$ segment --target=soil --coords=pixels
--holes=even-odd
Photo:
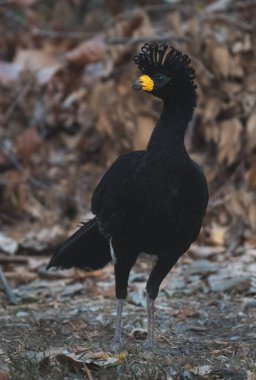
[[[209,272],[199,275],[191,274],[191,270],[199,260],[194,260],[190,254],[181,259],[164,283],[156,303],[157,322],[156,345],[154,351],[143,350],[147,324],[144,292],[145,282],[152,264],[145,255],[139,259],[130,276],[130,290],[123,317],[123,354],[116,355],[111,350],[115,312],[113,269],[111,265],[93,275],[79,279],[80,272],[75,272],[75,277],[64,277],[58,280],[58,275],[65,272],[57,272],[55,279],[48,281],[48,286],[38,284],[38,279],[26,287],[26,298],[20,306],[5,306],[0,319],[1,342],[0,357],[3,369],[8,369],[12,379],[78,379],[82,378],[103,379],[147,379],[255,379],[256,373],[256,301],[249,288],[243,289],[237,284],[228,290],[216,292],[209,288]],[[112,364],[108,364],[111,358],[119,359]],[[217,275],[224,267],[223,261]],[[233,264],[228,261],[227,269]],[[81,368],[79,360],[83,363]]]

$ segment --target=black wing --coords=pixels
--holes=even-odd
[[[104,175],[97,186],[92,197],[91,206],[92,212],[96,215],[100,230],[105,236],[108,236],[118,229],[121,228],[126,219],[129,208],[132,207],[136,193],[135,189],[136,187],[136,172],[140,167],[146,151],[135,151],[120,156],[113,164],[110,168]]]

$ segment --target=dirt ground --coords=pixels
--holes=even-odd
[[[15,292],[22,302],[19,306],[11,306],[6,303],[2,306],[0,321],[1,340],[0,357],[1,368],[8,371],[11,379],[114,379],[205,379],[256,380],[256,315],[255,284],[251,275],[255,266],[256,250],[248,250],[237,256],[223,252],[216,248],[195,246],[188,255],[183,257],[164,282],[156,304],[157,319],[156,346],[154,352],[145,351],[142,346],[146,334],[145,281],[153,264],[145,254],[139,259],[130,276],[129,296],[125,306],[123,322],[123,335],[124,345],[122,353],[116,355],[110,350],[112,341],[115,312],[113,269],[111,265],[100,271],[85,274],[77,271],[52,272],[48,274],[43,270],[48,258],[34,258],[34,262],[38,262],[37,270],[41,277],[26,285],[20,285]]]

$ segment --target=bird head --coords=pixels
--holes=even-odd
[[[141,74],[137,80],[133,84],[133,89],[146,91],[157,97],[165,100],[171,97],[184,99],[188,96],[195,98],[195,90],[196,86],[194,83],[195,75],[195,71],[190,65],[190,58],[176,49],[165,44],[150,44],[146,43],[138,54],[134,56],[134,60]]]

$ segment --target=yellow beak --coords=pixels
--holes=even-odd
[[[140,90],[148,91],[150,92],[152,91],[154,87],[154,83],[152,79],[152,78],[147,75],[141,75],[133,84],[133,89]]]

